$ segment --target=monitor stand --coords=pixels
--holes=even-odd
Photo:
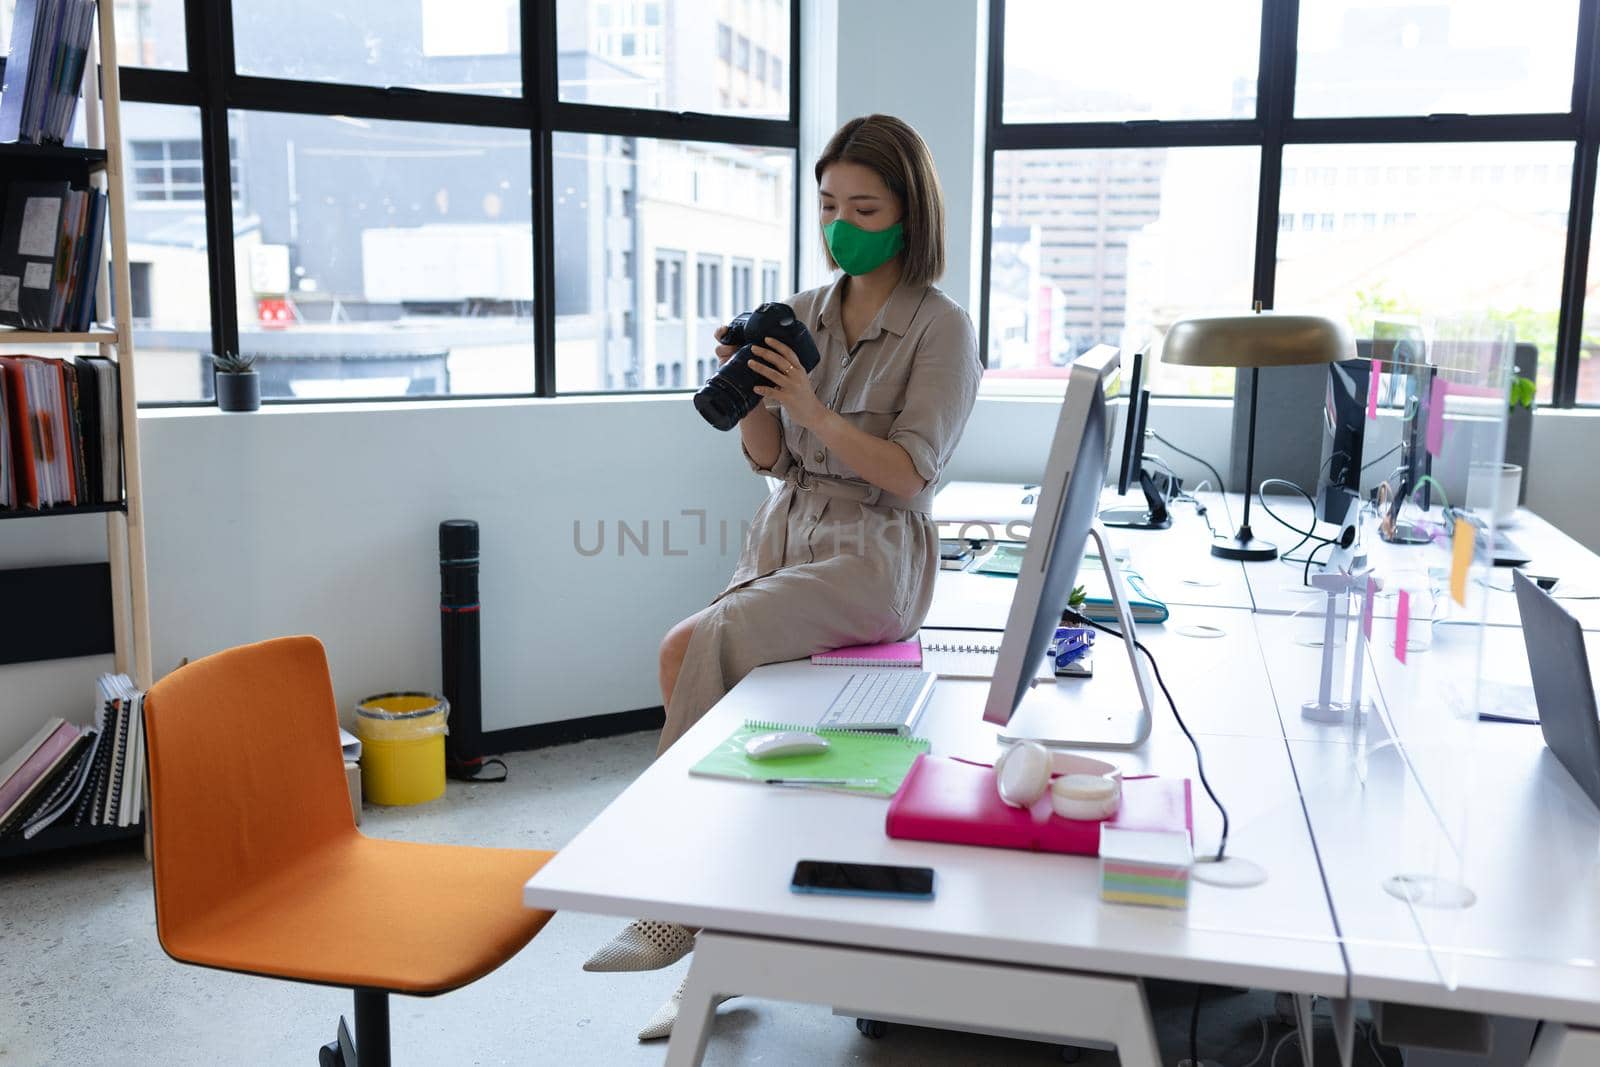
[[[1141,468],[1139,472],[1139,482],[1146,502],[1145,507],[1108,508],[1099,512],[1099,519],[1107,527],[1143,529],[1168,529],[1171,525],[1171,517],[1165,501],[1147,471]]]
[[[1117,565],[1102,522],[1094,521],[1089,533],[1104,569],[1132,671],[1131,682],[1109,671],[1099,673],[1082,688],[1092,699],[1076,707],[1066,707],[1041,686],[1025,694],[1007,726],[1002,729],[997,739],[1004,745],[1030,739],[1048,747],[1075,748],[1137,749],[1145,743],[1153,724],[1153,687],[1146,667],[1136,647],[1134,625],[1121,569]]]

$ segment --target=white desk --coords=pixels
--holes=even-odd
[[[1554,575],[1560,580],[1553,593],[1587,630],[1600,630],[1600,561],[1582,545],[1530,511],[1520,509],[1515,523],[1502,531],[1532,558],[1526,569],[1529,573]],[[1256,610],[1278,614],[1289,614],[1319,607],[1321,595],[1303,585],[1303,565],[1276,561],[1243,564]],[[1419,547],[1390,544],[1371,534],[1370,526],[1363,539],[1370,565],[1380,572],[1419,571]],[[1486,618],[1490,625],[1520,627],[1520,617],[1511,584],[1512,567],[1493,568]],[[1274,542],[1283,553],[1300,538],[1265,513],[1258,504],[1252,508],[1252,525],[1258,536]],[[1310,529],[1311,507],[1295,496],[1268,497],[1272,510],[1301,529]],[[1377,603],[1377,615],[1392,615],[1394,600],[1384,599]],[[1242,507],[1242,499],[1236,494],[1230,494],[1235,515]],[[1333,527],[1325,523],[1316,529],[1324,537],[1335,531]],[[1300,558],[1313,544],[1306,544],[1294,554]],[[1326,559],[1326,548],[1317,559]]]
[[[1138,977],[1236,984],[1331,997],[1348,1021],[1349,996],[1549,1019],[1540,1067],[1579,1063],[1600,1038],[1564,1025],[1600,1025],[1600,815],[1544,749],[1537,726],[1470,725],[1472,805],[1439,811],[1423,788],[1452,769],[1424,745],[1409,750],[1300,717],[1321,652],[1301,640],[1316,633],[1317,619],[1285,617],[1321,601],[1298,591],[1299,567],[1216,561],[1191,506],[1177,505],[1172,531],[1115,531],[1111,537],[1173,607],[1167,625],[1139,627],[1202,744],[1209,773],[1233,816],[1231,851],[1268,867],[1267,884],[1243,891],[1195,885],[1187,913],[1101,905],[1094,860],[892,840],[883,833],[885,801],[690,778],[686,769],[746,717],[799,719],[823,708],[841,669],[784,663],[755,670],[526,885],[528,905],[676,921],[703,929],[668,1064],[698,1063],[717,991],[829,1003],[852,1012],[1021,1036],[1116,1042],[1128,1067],[1155,1063]],[[786,883],[798,858],[933,866],[938,873],[937,900],[918,903],[793,896]],[[980,718],[985,682],[940,683],[922,729],[938,753],[992,759],[995,733]],[[927,625],[1003,629],[1015,582],[981,575],[942,571]],[[1469,910],[1439,913],[1408,904],[1383,891],[1383,875],[1442,857],[1478,896]],[[1096,679],[1036,688],[1024,713],[1070,713],[1128,692],[1127,661],[1109,642],[1097,650]],[[1599,579],[1594,556],[1529,514],[1514,533],[1536,559],[1530,570],[1557,573],[1572,590]],[[1530,695],[1513,599],[1493,590],[1490,621],[1506,625],[1490,675],[1513,706]],[[1192,754],[1160,704],[1154,733],[1142,752],[1112,756],[1123,768],[1193,776]],[[1472,672],[1466,627],[1438,626],[1428,656]],[[1195,783],[1196,842],[1215,847],[1219,819]],[[1573,612],[1600,629],[1600,602],[1568,601]],[[1263,513],[1256,529],[1285,548],[1293,542]],[[1304,503],[1273,501],[1290,522],[1310,518]],[[1232,530],[1219,500],[1210,505],[1219,531]],[[1225,632],[1212,641],[1184,634],[1203,625]],[[1212,575],[1217,585],[1191,585],[1183,575]],[[1600,633],[1589,653],[1600,664]]]
[[[1353,996],[1597,1026],[1600,1017],[1600,813],[1547,749],[1536,725],[1479,723],[1463,726],[1459,745],[1446,746],[1424,731],[1422,738],[1369,748],[1364,766],[1332,731],[1322,740],[1294,739],[1290,745],[1350,962]],[[1465,910],[1413,907],[1384,891],[1381,878],[1390,871],[1433,869],[1464,883],[1477,897]],[[1467,628],[1444,627],[1426,655],[1470,671],[1475,654]],[[1527,671],[1520,634],[1500,646],[1507,676]],[[1600,662],[1600,633],[1586,638],[1591,663]],[[1388,707],[1401,725],[1406,709]]]
[[[1215,606],[1248,609],[1253,604],[1242,564],[1209,555],[1212,534],[1192,503],[1178,503],[1171,506],[1172,526],[1165,531],[1110,527],[1108,534],[1115,550],[1128,552],[1130,566],[1142,576],[1150,593],[1170,605]],[[1009,532],[1025,535],[1033,513],[1032,504],[1021,505],[1021,487],[987,483],[951,482],[935,497],[934,512],[942,536],[1008,537],[1008,522],[1021,521]],[[944,605],[959,602],[992,611],[996,595],[974,580],[936,589],[935,609],[943,619],[951,613]],[[1227,510],[1230,504],[1218,493],[1198,494],[1218,532],[1233,529]],[[1101,507],[1131,506],[1135,497],[1122,498],[1110,487],[1102,493]],[[952,571],[946,573],[993,582],[993,577]],[[1004,629],[1003,607],[993,628]],[[929,626],[958,625],[931,620]]]
[[[888,839],[884,831],[885,801],[694,778],[686,769],[744,719],[815,715],[826,703],[840,670],[791,662],[755,670],[528,883],[524,898],[530,906],[672,920],[711,931],[708,969],[762,945],[781,955],[783,944],[844,953],[837,962],[868,967],[863,951],[885,964],[934,958],[954,968],[945,977],[963,983],[968,1025],[1016,1031],[985,982],[999,979],[980,965],[1129,977],[1146,976],[1266,987],[1343,998],[1346,975],[1281,735],[1209,734],[1204,743],[1208,771],[1223,790],[1233,819],[1232,850],[1267,866],[1269,881],[1254,889],[1226,890],[1195,884],[1187,913],[1100,904],[1096,860]],[[936,901],[917,903],[796,896],[787,889],[793,863],[802,858],[932,866],[939,873]],[[984,683],[948,682],[938,685],[922,729],[938,753],[993,759],[995,729],[980,722]],[[1269,723],[1275,717],[1263,683],[1245,687],[1191,687],[1182,708],[1196,724]],[[1193,776],[1193,755],[1167,714],[1158,714],[1156,730],[1142,752],[1111,757],[1130,771]],[[1055,1004],[1054,1037],[1103,1038],[1094,1019]],[[1220,820],[1196,784],[1196,840],[1215,845]],[[680,1023],[669,1062],[694,1062],[703,1032]],[[1035,691],[1067,714],[1086,706],[1088,688]],[[834,1003],[827,987],[764,986],[747,991]],[[1179,678],[1189,657],[1171,634],[1160,645],[1174,649],[1168,679]],[[891,1004],[863,1002],[860,989],[839,1007],[889,1013]],[[1224,613],[1229,633],[1248,634],[1242,613]],[[1124,1050],[1126,1064],[1144,1062],[1132,1045]],[[1250,680],[1265,679],[1258,658]],[[1246,669],[1250,652],[1234,653]]]

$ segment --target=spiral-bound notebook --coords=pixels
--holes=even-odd
[[[820,786],[844,793],[893,797],[918,756],[929,751],[929,742],[921,738],[749,720],[691,768],[690,775],[757,782],[780,778],[792,783],[804,779],[876,779],[876,785],[858,787]],[[829,748],[820,754],[787,756],[756,761],[749,758],[745,751],[746,741],[763,734],[797,730],[813,731],[828,740]]]
[[[997,631],[932,628],[924,628],[920,633],[924,669],[944,679],[990,680],[993,676],[1003,635]],[[1053,679],[1054,671],[1047,656],[1041,656],[1035,680]]]
[[[905,641],[870,645],[849,646],[813,654],[810,659],[813,664],[826,665],[872,667],[905,667],[916,668],[922,666],[922,651],[918,638]]]

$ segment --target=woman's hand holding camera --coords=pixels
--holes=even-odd
[[[749,365],[753,371],[772,384],[755,386],[754,391],[762,397],[775,399],[784,407],[792,421],[807,429],[816,430],[829,411],[819,398],[800,359],[790,347],[777,339],[769,337],[754,347]],[[717,352],[721,358],[722,347]]]

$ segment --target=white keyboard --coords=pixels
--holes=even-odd
[[[928,701],[936,676],[928,671],[901,669],[851,673],[841,691],[819,721],[820,727],[892,732],[903,735],[911,732]]]

